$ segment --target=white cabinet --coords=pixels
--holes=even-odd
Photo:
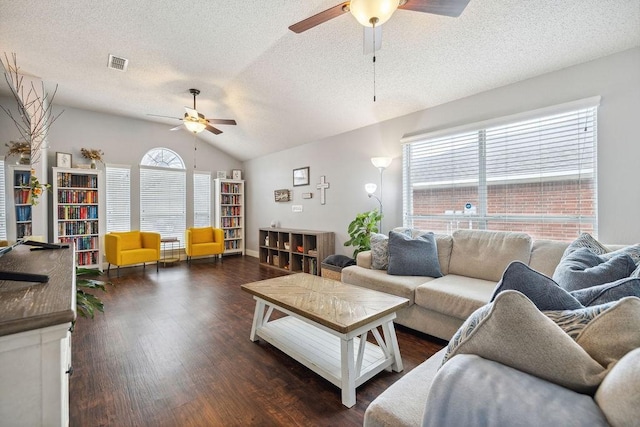
[[[39,283],[0,279],[0,426],[67,426],[69,422],[69,377],[71,373],[71,325],[76,316],[76,292],[74,266],[74,253],[72,248],[31,251],[26,245],[20,245],[0,258],[0,271],[30,274],[45,274],[49,277],[47,283]]]
[[[225,254],[245,254],[245,184],[244,180],[215,179],[215,227],[223,229],[224,235]]]
[[[0,336],[0,424],[10,426],[67,426],[69,422],[69,373],[71,366],[71,339],[69,330],[71,326],[71,322],[4,336]]]

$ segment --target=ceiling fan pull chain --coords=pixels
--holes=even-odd
[[[375,48],[376,44],[375,41],[375,23],[376,22],[372,21],[373,37],[373,50],[372,48],[373,54],[373,102],[376,102],[376,69],[375,65],[376,61],[376,52]]]

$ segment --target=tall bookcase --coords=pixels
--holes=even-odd
[[[335,237],[333,232],[275,228],[259,228],[259,258],[260,264],[295,273],[302,272],[321,276],[321,262],[335,251]]]
[[[105,193],[102,175],[102,171],[89,169],[79,169],[53,168],[53,216],[54,220],[53,229],[54,242],[75,243],[76,251],[76,265],[88,268],[102,268],[102,241],[104,234],[106,220],[104,211],[105,201]]]
[[[8,235],[11,240],[19,239],[23,237],[33,235],[33,208],[31,204],[29,185],[30,184],[31,170],[29,166],[10,166],[10,181],[12,188],[13,209],[8,210],[11,215],[7,219]]]
[[[224,235],[225,254],[245,254],[245,184],[244,180],[219,179],[215,179],[215,227],[223,229]]]

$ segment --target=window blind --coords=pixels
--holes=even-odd
[[[211,172],[194,172],[193,176],[194,198],[193,204],[194,208],[194,227],[200,227],[211,226]]]
[[[186,227],[186,173],[184,169],[162,168],[140,166],[140,230],[145,231],[154,231],[160,233],[163,238],[170,237],[176,237],[180,243],[180,247],[183,247],[184,234]]]
[[[463,228],[527,232],[535,238],[573,240],[581,231],[597,235],[597,182],[596,165],[597,105],[573,110],[510,121],[500,120],[497,125],[482,127],[451,134],[441,131],[441,136],[413,139],[403,147],[403,193],[404,225],[448,233]]]
[[[106,232],[119,231],[130,231],[130,215],[131,211],[130,196],[130,187],[131,183],[130,176],[130,166],[122,166],[106,165],[105,169],[106,183]]]

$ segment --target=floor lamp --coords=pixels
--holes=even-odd
[[[380,213],[382,216],[382,185],[383,181],[382,179],[384,170],[389,167],[393,159],[389,157],[372,157],[371,161],[374,166],[379,169],[380,173],[380,197],[375,196],[376,184],[366,184],[365,188],[370,198],[373,197],[379,201],[380,207]],[[383,234],[382,225],[382,217],[379,224],[379,232]]]

